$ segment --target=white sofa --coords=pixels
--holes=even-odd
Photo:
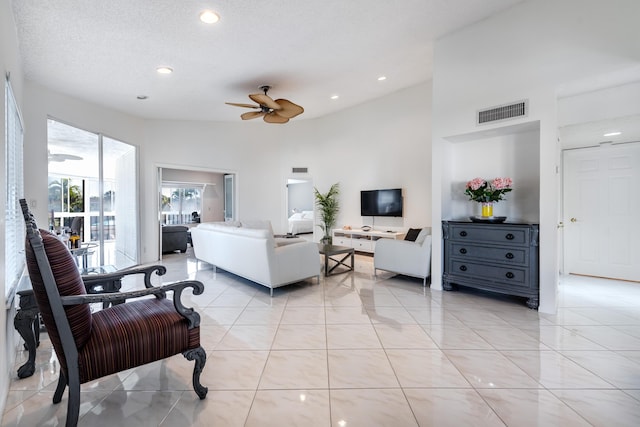
[[[217,267],[270,288],[270,293],[273,297],[273,289],[284,285],[301,281],[315,276],[319,284],[320,268],[320,258],[317,244],[300,238],[284,239],[275,239],[269,221],[247,223],[202,223],[191,229],[192,242],[196,258]]]
[[[374,276],[377,276],[377,270],[384,270],[396,273],[423,279],[423,286],[426,286],[426,279],[430,276],[432,239],[430,227],[426,227],[421,230],[415,241],[398,240],[390,239],[379,239],[376,243],[374,255]]]

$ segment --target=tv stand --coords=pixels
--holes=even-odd
[[[333,242],[334,245],[350,247],[359,252],[374,253],[376,241],[383,238],[400,240],[404,238],[406,232],[400,232],[380,231],[372,229],[368,231],[356,230],[334,229],[332,230]]]

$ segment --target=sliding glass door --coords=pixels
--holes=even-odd
[[[137,151],[134,146],[105,136],[79,129],[51,119],[48,122],[49,188],[49,228],[68,241],[72,251],[77,256],[79,268],[87,271],[108,265],[121,268],[138,263],[138,239],[137,220],[138,216],[137,193]]]

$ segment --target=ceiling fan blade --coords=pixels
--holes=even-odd
[[[247,120],[256,118],[266,114],[261,111],[255,111],[253,112],[248,112],[241,114],[242,121],[243,120]]]
[[[272,98],[265,94],[251,94],[250,93],[249,98],[261,105],[263,105],[271,109],[277,110],[281,109],[280,105],[275,102]]]
[[[276,99],[275,102],[280,105],[281,109],[277,111],[277,114],[283,117],[292,118],[304,112],[304,108],[288,100],[284,99]]]
[[[251,104],[241,103],[237,103],[225,102],[225,104],[233,106],[249,108],[260,108],[259,106]]]
[[[264,115],[264,121],[268,123],[276,123],[281,124],[286,123],[290,120],[288,118],[281,116],[275,112],[273,113]]]

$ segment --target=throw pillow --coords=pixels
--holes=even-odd
[[[407,232],[405,236],[404,240],[409,241],[416,241],[416,240],[418,236],[421,231],[421,229],[416,229],[410,228]]]

